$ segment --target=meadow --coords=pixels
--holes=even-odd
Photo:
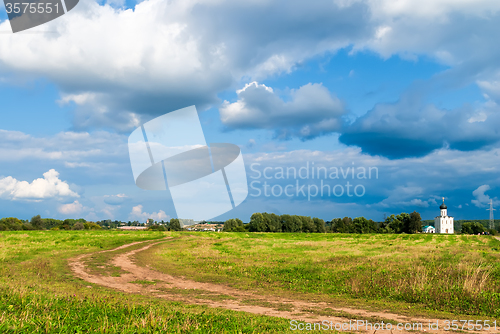
[[[339,305],[347,305],[373,309],[390,310],[397,313],[448,318],[460,314],[468,319],[500,318],[500,241],[490,236],[413,234],[355,234],[219,233],[181,233],[177,238],[140,253],[136,257],[141,265],[148,265],[159,271],[190,278],[197,281],[221,284],[239,289],[253,291],[260,295],[286,296],[295,299],[333,302]]]
[[[163,239],[166,233],[139,231],[15,231],[13,232],[0,232],[0,333],[266,333],[270,332],[291,333],[288,320],[196,305],[190,305],[137,294],[128,294],[89,283],[74,277],[68,265],[68,258],[112,248],[137,241]]]

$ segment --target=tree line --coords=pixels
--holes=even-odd
[[[101,225],[93,222],[89,222],[84,219],[70,219],[60,220],[49,218],[43,218],[39,215],[37,215],[28,220],[23,220],[13,217],[8,217],[0,219],[0,231],[32,230],[43,230],[47,229],[56,230],[91,230],[102,229]]]
[[[336,218],[326,222],[322,219],[315,217],[285,214],[281,215],[266,212],[262,213],[253,213],[248,224],[244,224],[240,219],[230,219],[225,222],[223,231],[230,232],[283,232],[294,233],[294,232],[311,233],[414,233],[421,232],[422,228],[420,215],[417,211],[410,214],[404,213],[397,215],[392,215],[383,222],[378,222],[362,217],[357,217],[353,219],[349,217],[340,218]]]
[[[148,230],[161,231],[182,231],[183,229],[181,225],[180,220],[176,218],[173,218],[169,220],[171,221],[164,222],[163,219],[160,223],[154,222],[148,227]]]
[[[229,219],[224,222],[223,232],[272,232],[305,233],[392,233],[396,234],[405,233],[410,234],[422,232],[422,221],[419,213],[415,211],[409,214],[405,213],[389,216],[382,222],[378,222],[362,217],[350,218],[352,217],[336,218],[326,222],[322,219],[308,216],[267,213],[253,213],[248,224],[244,224],[242,220],[235,218]],[[137,222],[126,222],[106,220],[94,222],[89,222],[82,218],[60,220],[49,218],[41,218],[39,214],[28,220],[22,220],[13,217],[9,217],[0,219],[0,231],[33,230],[42,230],[46,229],[57,230],[84,230],[113,229],[122,225],[129,226],[145,226]],[[148,230],[167,231],[182,231],[183,227],[179,219],[173,218],[168,221],[155,222],[148,219]],[[458,229],[463,234],[480,234],[485,232],[496,235],[497,230],[489,230],[480,222],[464,221]]]

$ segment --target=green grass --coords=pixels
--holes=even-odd
[[[148,264],[158,270],[200,281],[224,284],[237,288],[256,291],[263,294],[285,295],[296,298],[311,300],[336,301],[343,300],[356,301],[360,305],[378,305],[399,312],[414,314],[447,314],[490,317],[500,317],[500,241],[487,236],[431,235],[393,235],[301,234],[238,233],[203,233],[189,238],[187,234],[138,254],[137,258],[141,265]]]
[[[20,231],[18,232],[0,232],[0,333],[291,333],[289,320],[199,306],[167,301],[154,297],[123,293],[88,283],[73,276],[67,264],[67,259],[81,254],[105,250],[136,241],[153,240],[177,234],[139,231]],[[89,260],[92,270],[100,270],[104,273],[113,274],[113,268],[99,268],[99,262],[111,256],[109,251]],[[143,284],[152,283],[144,280]]]

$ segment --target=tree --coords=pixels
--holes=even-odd
[[[249,226],[249,231],[252,232],[263,232],[267,231],[267,226],[266,222],[262,213],[253,213],[250,219]]]
[[[417,212],[415,211],[411,213],[409,218],[407,232],[410,233],[417,233],[422,231],[422,223],[420,214]]]
[[[299,216],[299,217],[302,222],[302,232],[308,233],[312,233],[316,232],[316,227],[311,217],[307,216]]]
[[[374,233],[378,231],[378,228],[376,223],[372,220],[367,220],[366,218],[362,217],[356,217],[352,222],[352,227],[353,233]]]
[[[486,231],[485,227],[480,223],[478,222],[465,222],[467,223],[463,223],[462,226],[461,232],[464,234],[476,234],[481,233]]]
[[[325,233],[326,231],[325,224],[324,220],[323,220],[319,218],[313,218],[313,222],[315,226],[316,232],[321,233]]]
[[[84,228],[84,224],[82,222],[78,222],[74,224],[72,228],[74,230],[83,230]]]
[[[2,218],[0,221],[0,230],[9,231],[9,230],[13,231],[25,229],[29,229],[29,227],[25,227],[23,223],[18,218],[10,217],[8,218]]]
[[[327,227],[328,231],[333,233],[337,233],[339,232],[338,229],[340,225],[341,227],[342,221],[342,219],[340,218],[334,218],[328,223]]]
[[[82,225],[84,225],[84,229],[89,230],[100,230],[101,228],[101,226],[93,222],[87,222]]]
[[[44,228],[44,224],[42,219],[41,219],[40,215],[37,215],[32,217],[30,223],[33,227],[35,229],[40,230]]]
[[[280,216],[280,220],[282,232],[300,232],[302,229],[302,221],[297,217],[298,216],[285,214]]]
[[[266,222],[268,232],[282,232],[281,220],[279,216],[273,213],[269,214],[270,213],[264,213],[263,216]]]
[[[331,224],[331,231],[335,233],[352,233],[354,232],[354,228],[352,222],[354,221],[349,217],[345,217],[343,218],[337,218],[332,220],[330,224]]]
[[[169,228],[171,231],[182,231],[182,228],[179,219],[175,218],[170,219]]]
[[[224,222],[223,231],[226,232],[244,232],[245,230],[243,223],[240,219],[236,218],[231,218],[233,219],[228,219],[228,220]]]
[[[405,213],[401,214],[396,216],[394,214],[386,218],[386,220],[381,224],[381,228],[382,232],[389,233],[395,233],[397,234],[405,232],[405,223],[404,221],[407,215],[409,220],[409,215]]]

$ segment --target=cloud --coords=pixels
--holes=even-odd
[[[361,147],[364,152],[375,155],[381,155],[393,159],[424,156],[437,149],[447,147],[463,151],[472,151],[500,141],[500,133],[496,130],[500,124],[500,108],[494,101],[488,101],[477,107],[467,105],[451,110],[441,109],[431,104],[423,104],[420,98],[412,97],[411,92],[403,96],[400,101],[390,104],[378,104],[366,114],[356,119],[352,124],[345,127],[339,139],[341,143],[348,145],[355,145]]]
[[[156,221],[165,221],[169,219],[170,217],[163,210],[159,210],[158,212],[149,213],[145,212],[142,211],[143,207],[142,205],[138,205],[133,207],[131,212],[129,215],[129,220],[134,220],[145,221],[150,218]]]
[[[83,183],[107,184],[131,177],[130,164],[127,143],[127,136],[115,133],[103,131],[81,132],[67,131],[48,136],[34,136],[15,131],[0,130],[0,163],[3,163],[3,173],[10,175],[18,170],[18,166],[30,164],[45,171],[51,168],[66,170],[66,174],[70,175],[73,182]]]
[[[422,186],[418,186],[405,182],[405,185],[401,185],[395,184],[386,191],[389,195],[388,197],[378,203],[373,204],[372,206],[377,207],[387,208],[400,207],[414,207],[427,208],[432,205],[437,206],[435,198],[426,193],[426,189]],[[427,199],[423,200],[422,197]],[[415,198],[416,196],[421,198]]]
[[[291,71],[300,62],[329,50],[337,50],[359,40],[364,40],[371,35],[372,25],[368,19],[368,5],[357,2],[349,6],[340,6],[329,0],[320,0],[313,4],[300,1],[253,1],[249,3],[229,1],[174,1],[148,0],[135,5],[135,9],[117,9],[91,1],[81,1],[69,17],[64,16],[45,25],[46,29],[57,34],[26,35],[22,41],[10,34],[0,40],[0,73],[19,74],[33,78],[44,77],[57,85],[61,93],[61,103],[75,103],[74,128],[112,127],[123,131],[165,112],[195,104],[201,110],[219,103],[217,93],[234,87],[243,78],[257,79]],[[8,30],[9,23],[5,20],[0,26],[4,30]]]
[[[466,63],[472,63],[479,64],[480,60],[487,58],[491,61],[490,55],[495,54],[500,50],[497,46],[487,47],[492,42],[490,33],[498,27],[500,6],[498,2],[488,0],[482,1],[464,0],[466,1],[431,0],[422,2],[406,1],[395,2],[390,0],[369,0],[371,18],[378,26],[374,35],[363,44],[357,44],[356,48],[365,48],[373,50],[386,57],[396,54],[409,58],[416,57],[424,54],[448,65],[456,65]],[[488,66],[493,63],[483,63],[483,66]]]
[[[111,207],[107,206],[101,209],[97,209],[96,207],[90,207],[85,205],[76,199],[74,202],[60,205],[58,206],[57,211],[65,216],[62,218],[67,218],[68,216],[73,217],[77,215],[84,216],[86,220],[91,221],[95,221],[107,219],[113,219],[115,215],[115,211],[116,207]]]
[[[68,167],[80,167],[77,163],[93,161],[102,161],[106,156],[112,160],[117,158],[120,151],[127,153],[126,136],[106,131],[82,132],[75,132],[71,131],[63,132],[50,136],[42,137],[37,137],[17,131],[0,130],[0,161],[17,161],[38,159],[56,161],[63,161],[68,163]]]
[[[322,84],[307,84],[296,90],[292,90],[287,97],[288,101],[283,100],[271,88],[256,82],[248,83],[243,89],[237,91],[238,99],[234,104],[225,100],[220,109],[221,122],[231,129],[270,129],[275,131],[276,138],[287,139],[291,137],[297,137],[303,139],[310,139],[326,133],[332,132],[340,129],[342,122],[341,118],[345,112],[342,102],[328,91]]]
[[[477,207],[482,208],[489,207],[489,204],[492,199],[495,205],[500,203],[496,197],[494,198],[490,198],[490,196],[484,193],[491,189],[490,185],[485,184],[480,186],[472,192],[472,195],[476,198],[470,201]]]
[[[61,205],[59,206],[58,211],[63,214],[68,215],[74,215],[82,213],[84,210],[84,206],[77,200],[76,200],[72,203]]]
[[[446,197],[446,204],[450,207],[457,206],[477,188],[477,184],[488,184],[495,189],[500,187],[500,179],[498,179],[498,157],[500,157],[500,147],[470,152],[464,152],[447,148],[438,149],[426,156],[394,160],[379,156],[372,156],[355,147],[348,147],[342,150],[328,151],[306,150],[297,150],[285,152],[251,153],[246,154],[245,159],[247,165],[249,185],[255,180],[262,182],[256,187],[263,190],[263,182],[266,181],[270,190],[275,185],[279,185],[283,188],[289,184],[295,185],[295,179],[264,179],[263,175],[258,179],[258,174],[251,169],[252,163],[259,163],[253,167],[262,173],[266,167],[271,167],[267,174],[272,176],[279,166],[285,171],[291,166],[298,170],[309,162],[309,166],[322,167],[341,167],[345,169],[351,167],[377,167],[378,178],[374,172],[371,179],[363,180],[341,179],[327,180],[330,186],[340,185],[345,186],[348,180],[352,185],[361,184],[367,189],[364,197],[316,197],[317,202],[352,203],[362,206],[369,205],[371,209],[397,213],[416,210],[428,217],[433,217],[438,213],[442,196]],[[299,180],[301,184],[314,184],[320,187],[320,179]],[[466,211],[460,214],[477,214],[465,206]],[[249,187],[249,200],[256,191]],[[284,194],[280,201],[289,202]],[[269,199],[262,194],[261,199]],[[297,205],[302,202],[291,201]],[[353,213],[345,212],[347,216]],[[309,210],[309,201],[306,206]],[[253,211],[258,210],[252,206]]]
[[[39,200],[57,197],[79,197],[79,195],[71,190],[69,186],[66,182],[59,179],[59,174],[56,170],[52,169],[43,174],[43,178],[39,178],[34,180],[30,183],[26,181],[19,181],[11,176],[5,177],[0,179],[0,197],[7,199],[14,200],[25,199],[30,200]]]
[[[129,197],[124,194],[118,194],[116,195],[105,195],[104,198],[104,202],[111,205],[119,205],[121,204],[128,199],[128,198]]]

